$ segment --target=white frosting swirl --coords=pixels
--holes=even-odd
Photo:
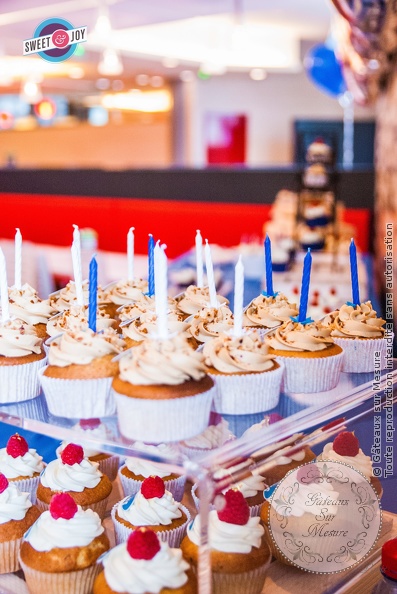
[[[70,281],[63,289],[51,295],[49,301],[52,308],[59,312],[67,310],[73,305],[78,305],[77,300],[76,287],[74,281]],[[98,285],[97,300],[98,305],[110,303],[107,293]],[[84,303],[87,304],[89,299],[89,283],[86,279],[83,283],[83,289]]]
[[[84,330],[88,330],[88,306],[84,306],[72,305],[70,309],[65,311],[50,319],[47,324],[47,334],[51,337],[70,330],[73,331]],[[98,332],[114,326],[115,322],[104,310],[98,309],[96,323]]]
[[[184,560],[180,549],[171,549],[166,542],[160,542],[160,550],[151,560],[137,560],[132,558],[127,551],[126,543],[121,544],[111,550],[103,560],[105,579],[110,588],[116,592],[131,594],[159,594],[163,588],[177,589],[183,586],[188,580],[186,573],[189,567],[188,563]]]
[[[304,484],[300,483],[298,491],[290,499],[291,506],[285,506],[275,507],[275,501],[271,500],[271,505],[277,510],[280,515],[298,517],[302,517],[305,513],[309,513],[315,516],[320,515],[324,508],[327,510],[326,514],[331,514],[336,515],[338,508],[338,502],[339,492],[335,491],[332,485],[324,481],[323,483],[317,484],[313,482],[309,484]]]
[[[378,318],[376,311],[373,310],[371,302],[367,302],[354,306],[346,304],[342,305],[339,311],[335,311],[325,318],[324,323],[328,325],[332,329],[331,336],[346,338],[380,338],[384,336],[384,328],[381,327],[386,323],[382,318]]]
[[[108,295],[110,301],[115,304],[121,306],[133,302],[138,301],[142,298],[142,294],[148,291],[148,282],[143,279],[136,279],[132,280],[128,280],[117,282],[116,284],[109,288]]]
[[[225,305],[222,307],[216,308],[206,307],[199,311],[199,313],[195,315],[191,323],[189,330],[190,333],[198,342],[205,343],[217,337],[222,333],[225,333],[229,331],[233,328],[234,321],[232,311]]]
[[[258,492],[263,492],[267,486],[263,477],[259,475],[253,475],[251,474],[237,483],[227,487],[221,492],[225,493],[231,488],[240,490],[245,498],[255,497]],[[231,469],[221,469],[217,470],[214,474],[214,479],[220,479],[232,475],[233,468]]]
[[[235,436],[230,432],[228,423],[223,417],[217,425],[211,425],[208,427],[200,434],[183,442],[184,446],[202,450],[208,450],[216,448],[235,438]]]
[[[157,333],[157,317],[154,311],[149,310],[142,313],[138,319],[134,320],[129,324],[122,327],[122,333],[124,337],[129,338],[135,341],[140,342],[145,339],[149,338]],[[190,325],[183,321],[183,316],[174,310],[169,312],[167,316],[167,326],[169,334],[180,333],[186,338],[187,338],[191,335],[186,332]]]
[[[85,436],[89,439],[93,438],[95,439],[108,440],[110,436],[110,433],[107,428],[103,423],[100,423],[99,426],[92,428],[82,428],[79,422],[73,428],[73,430],[78,432]],[[102,453],[100,450],[95,449],[91,446],[84,445],[83,448],[85,457],[90,458],[98,455]],[[57,458],[58,456],[59,458],[63,450],[70,442],[66,441],[62,441],[62,442],[56,451]]]
[[[33,326],[26,323],[19,319],[12,319],[0,324],[0,355],[7,357],[21,357],[29,355],[33,353],[38,354],[42,353],[42,340],[37,335]]]
[[[55,313],[54,309],[50,306],[49,300],[41,300],[38,295],[37,291],[32,288],[29,284],[25,283],[20,290],[14,286],[9,289],[9,305],[10,315],[22,320],[28,324],[33,325],[41,323],[46,324],[49,318]]]
[[[194,285],[190,285],[185,291],[183,295],[177,300],[177,304],[180,311],[188,315],[196,314],[205,307],[209,307],[210,301],[209,288],[207,287],[200,288]],[[216,295],[219,304],[229,304],[228,300],[220,295]]]
[[[208,367],[213,367],[217,370],[222,373],[257,372],[264,372],[270,370],[274,367],[275,356],[269,354],[267,346],[256,332],[252,332],[241,337],[235,337],[231,335],[222,334],[217,338],[205,343],[203,351],[205,362]]]
[[[253,547],[258,548],[260,547],[262,537],[264,533],[264,529],[260,524],[260,517],[250,517],[246,525],[241,525],[232,524],[219,520],[216,509],[209,512],[209,522],[208,531],[210,548],[227,553],[242,553],[246,554],[250,553]],[[188,526],[187,535],[192,542],[198,546],[200,545],[201,530],[200,525],[200,515]]]
[[[134,385],[179,385],[188,380],[199,380],[205,376],[205,371],[203,355],[193,350],[183,336],[178,335],[165,340],[147,340],[135,347],[124,357],[119,362],[120,375],[121,379]]]
[[[16,485],[13,483],[9,483],[8,487],[0,494],[0,525],[13,520],[19,521],[25,518],[27,510],[32,506],[30,499],[30,494],[26,492],[20,492]]]
[[[143,459],[127,457],[125,461],[125,465],[133,474],[147,478],[150,476],[158,476],[162,478],[170,475],[170,471],[165,466],[158,463]],[[134,449],[145,452],[154,456],[161,456],[168,459],[171,459],[176,457],[178,453],[176,449],[170,445],[166,444],[152,445],[145,444],[141,442],[135,442],[133,445]]]
[[[65,464],[59,459],[54,460],[49,463],[40,477],[40,481],[43,486],[49,488],[53,491],[60,491],[65,492],[69,491],[78,492],[82,492],[86,488],[95,488],[99,483],[103,475],[98,469],[98,463],[92,462],[85,458],[78,464],[76,463],[72,465]]]
[[[253,300],[249,305],[243,317],[243,325],[246,327],[258,327],[273,328],[277,326],[282,322],[286,322],[292,317],[298,315],[298,310],[296,304],[290,304],[286,296],[282,293],[278,293],[273,297],[268,297],[261,294]]]
[[[265,339],[268,344],[275,350],[299,352],[307,351],[314,352],[323,350],[332,345],[334,342],[330,335],[332,331],[319,322],[314,322],[306,324],[302,324],[298,322],[289,321],[284,324]]]
[[[182,512],[179,505],[174,499],[172,495],[169,491],[165,491],[164,495],[160,498],[156,497],[147,500],[140,491],[136,495],[125,498],[117,504],[117,512],[118,516],[135,527],[144,526],[170,525],[174,519],[181,518]]]
[[[73,364],[82,365],[86,365],[90,363],[95,359],[112,354],[116,355],[122,351],[124,347],[124,342],[114,330],[110,328],[100,333],[96,333],[89,329],[83,330],[67,331],[51,343],[48,355],[49,364],[59,367],[65,367]]]
[[[7,479],[15,479],[19,477],[32,477],[35,475],[40,474],[44,467],[43,459],[42,456],[38,455],[35,449],[31,448],[22,456],[13,457],[7,453],[6,448],[2,448],[0,451],[0,473],[5,475]]]
[[[119,317],[122,323],[123,322],[134,319],[140,316],[149,312],[155,313],[155,297],[150,297],[146,295],[142,294],[140,300],[130,305],[126,305],[121,308],[119,312]],[[169,297],[167,301],[168,303],[168,309],[172,311],[176,310],[176,301]]]
[[[90,544],[94,539],[103,534],[104,530],[99,517],[97,513],[90,509],[84,510],[79,506],[77,506],[78,510],[72,519],[59,518],[54,520],[49,510],[45,511],[32,526],[24,536],[24,541],[28,542],[35,550],[40,552],[49,551],[55,548],[61,548],[84,547]]]
[[[325,445],[322,454],[316,459],[321,460],[330,460],[339,462],[343,462],[351,466],[362,473],[366,478],[370,479],[372,476],[372,461],[370,456],[365,455],[360,447],[359,452],[356,456],[343,456],[337,453],[333,449],[333,443],[329,443]]]

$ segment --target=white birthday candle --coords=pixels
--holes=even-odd
[[[238,337],[242,336],[243,332],[243,310],[244,288],[244,269],[242,261],[241,254],[235,268],[235,276],[234,299],[234,336]]]
[[[79,251],[77,242],[73,240],[72,248],[71,248],[73,268],[76,293],[77,304],[80,306],[84,306],[84,296],[82,282],[82,278],[81,259]]]
[[[155,298],[156,318],[158,337],[161,339],[168,339],[167,313],[168,309],[168,298],[167,275],[167,258],[165,252],[166,245],[160,246],[158,241],[157,241],[154,251],[154,262],[155,284]]]
[[[220,304],[217,299],[215,283],[213,266],[210,247],[206,238],[205,253],[206,267],[210,298],[210,306],[214,308],[218,308]]]
[[[16,228],[15,241],[15,265],[14,284],[17,290],[21,290],[22,286],[22,236],[19,228]]]
[[[2,322],[3,324],[10,319],[9,310],[8,285],[7,279],[6,262],[2,249],[0,247],[0,292],[1,306]]]
[[[197,275],[196,284],[197,287],[202,288],[203,286],[203,252],[202,239],[201,234],[199,229],[196,232],[195,244],[196,248],[196,277]]]
[[[128,232],[127,237],[127,257],[128,277],[127,281],[133,281],[134,277],[134,227],[131,227]]]

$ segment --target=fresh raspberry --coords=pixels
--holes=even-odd
[[[84,430],[91,430],[97,428],[101,423],[100,419],[98,418],[94,418],[92,419],[81,419],[79,425],[80,423],[80,427]]]
[[[343,423],[346,420],[345,417],[341,417],[341,418],[336,419],[327,424],[322,427],[322,431],[325,431],[333,427]]]
[[[141,487],[141,492],[143,496],[147,499],[151,499],[156,497],[160,498],[164,495],[165,491],[165,487],[164,482],[159,476],[150,476],[143,481]]]
[[[9,482],[5,475],[0,473],[0,494],[4,492],[7,488],[9,484]]]
[[[347,456],[354,457],[358,455],[359,451],[359,441],[357,437],[351,432],[346,431],[339,434],[335,439],[333,443],[333,450],[338,454],[342,456]]]
[[[8,454],[14,458],[21,456],[23,456],[28,452],[29,448],[27,441],[23,437],[16,433],[10,437],[7,443],[6,450],[7,454]]]
[[[234,489],[229,489],[225,495],[225,505],[223,509],[219,511],[217,511],[218,517],[221,521],[231,524],[240,525],[244,525],[248,522],[250,515],[249,507],[241,491]]]
[[[150,560],[160,551],[160,543],[156,534],[152,531],[146,528],[137,528],[129,537],[127,541],[127,550],[130,556],[134,559]]]
[[[61,459],[64,464],[72,465],[78,463],[76,464],[80,464],[84,457],[84,452],[83,448],[79,445],[73,444],[72,443],[67,445],[64,449],[61,454]]]
[[[59,493],[52,496],[50,503],[49,510],[52,517],[56,520],[60,518],[66,519],[68,520],[74,517],[78,509],[77,505],[71,496],[67,493]]]

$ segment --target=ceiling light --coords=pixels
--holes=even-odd
[[[107,6],[102,5],[99,10],[99,14],[96,22],[94,28],[94,33],[103,39],[105,39],[109,37],[111,33],[112,29]]]
[[[84,68],[80,66],[73,66],[69,72],[69,77],[73,79],[80,79],[84,77],[85,73]]]
[[[168,112],[172,107],[172,94],[167,90],[157,90],[138,93],[129,92],[125,93],[108,94],[102,97],[102,105],[108,109],[124,110],[145,112],[145,113]]]
[[[151,77],[150,82],[151,86],[157,88],[163,86],[164,82],[164,80],[162,76],[161,76],[156,75]]]
[[[162,65],[166,68],[172,69],[177,67],[179,64],[179,60],[175,58],[169,57],[164,57],[162,61]]]
[[[227,70],[225,64],[212,62],[207,62],[200,65],[200,70],[203,74],[211,76],[219,76],[225,74]]]
[[[149,82],[149,76],[146,74],[138,74],[135,79],[137,84],[141,86],[146,86]]]
[[[42,94],[41,89],[38,83],[31,79],[27,79],[22,86],[21,94],[21,98],[30,104],[35,104],[42,100]]]
[[[105,76],[116,76],[122,74],[123,70],[124,70],[122,62],[117,52],[113,48],[109,48],[104,50],[101,60],[98,65],[98,72]]]
[[[266,79],[267,75],[266,71],[262,69],[258,68],[254,68],[250,71],[249,75],[252,80],[257,81],[262,81]]]
[[[188,82],[192,82],[194,79],[194,73],[190,70],[183,70],[180,74],[180,78],[183,82],[187,83]]]

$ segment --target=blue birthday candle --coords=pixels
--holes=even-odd
[[[306,321],[310,281],[312,258],[309,248],[305,257],[304,260],[301,291],[299,313],[298,320],[301,324]]]
[[[151,298],[155,293],[154,270],[154,252],[155,242],[152,234],[149,234],[148,251],[148,294]]]
[[[357,253],[355,244],[352,238],[349,250],[350,256],[351,281],[352,287],[352,296],[353,306],[360,305],[359,287],[358,276],[357,257]]]
[[[88,322],[89,328],[96,333],[97,304],[97,297],[98,275],[98,267],[95,254],[90,261],[89,270],[89,295],[88,318]]]

